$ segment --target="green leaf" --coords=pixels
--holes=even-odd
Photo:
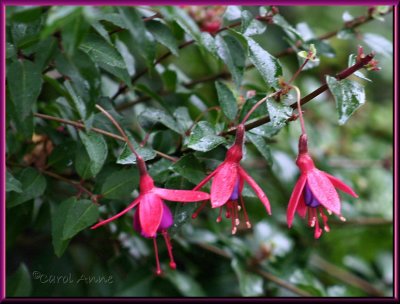
[[[319,280],[315,278],[315,276],[308,272],[307,271],[295,270],[293,274],[290,276],[289,281],[304,290],[307,291],[313,295],[323,297],[321,296],[326,296],[326,293],[323,286]]]
[[[84,120],[87,116],[86,105],[81,96],[77,94],[72,86],[70,80],[69,82],[68,80],[64,82],[64,87],[65,85],[66,90],[71,98],[74,108],[79,114],[79,117]]]
[[[329,58],[333,58],[336,56],[336,52],[335,51],[327,42],[316,39],[312,39],[307,41],[307,45],[310,45],[310,50],[313,51],[311,48],[313,47],[311,46],[315,46],[315,49],[314,48],[315,53],[313,52],[315,54],[324,56]]]
[[[64,226],[68,212],[72,205],[77,203],[77,199],[75,197],[71,197],[60,204],[56,206],[53,203],[51,206],[51,226],[52,242],[54,251],[57,257],[61,257],[68,246],[70,239],[64,240],[63,237]]]
[[[205,176],[204,171],[204,167],[196,157],[192,154],[187,154],[182,157],[177,162],[172,165],[171,169],[175,172],[189,181],[194,184],[198,184]]]
[[[102,135],[92,132],[86,133],[80,130],[79,135],[85,148],[90,160],[89,165],[91,176],[95,176],[99,173],[104,164],[108,154],[108,149],[107,144]]]
[[[148,66],[150,67],[155,57],[155,45],[154,41],[153,36],[148,33],[146,29],[145,25],[142,19],[135,9],[130,7],[119,7],[118,10],[122,20],[125,24],[125,26],[129,31],[135,43],[137,48],[140,50],[140,54],[145,58]]]
[[[29,61],[26,60],[22,61],[17,61],[11,64],[7,69],[7,83],[12,104],[16,113],[19,117],[22,120],[28,117],[32,112],[33,107],[36,102],[42,88],[42,79],[41,72],[37,65]]]
[[[248,132],[247,131],[246,136],[253,144],[263,157],[265,158],[269,165],[272,165],[272,157],[270,149],[263,137],[256,134],[250,133],[252,132]]]
[[[95,34],[89,34],[81,44],[80,49],[89,55],[92,60],[101,68],[117,77],[123,81],[128,85],[130,85],[130,78],[126,67],[125,62],[122,57],[116,49],[110,44],[100,36]]]
[[[211,150],[215,148],[219,145],[226,142],[224,138],[215,134],[215,130],[213,128],[208,122],[204,121],[200,121],[192,130],[188,140],[188,147],[192,149],[197,151],[206,152]]]
[[[175,56],[179,55],[178,43],[170,29],[167,26],[160,22],[155,20],[150,20],[152,21],[146,22],[146,27],[152,34],[157,41],[167,47]]]
[[[62,27],[61,34],[62,39],[63,47],[67,55],[72,56],[81,43],[88,32],[90,27],[89,23],[87,23],[83,15],[76,15],[73,19],[69,21],[66,25]]]
[[[303,41],[302,37],[298,31],[290,25],[282,15],[281,15],[278,14],[273,16],[273,20],[274,24],[282,28],[283,30],[286,34],[292,44],[297,42],[298,40]]]
[[[47,15],[46,23],[44,28],[41,32],[41,39],[45,38],[57,30],[64,27],[72,20],[77,16],[81,14],[82,7],[76,6],[54,6],[50,8],[50,9]]]
[[[39,70],[44,70],[53,57],[57,48],[57,40],[53,37],[48,37],[48,38],[39,42],[35,48],[35,64],[41,69]]]
[[[350,54],[348,60],[348,68],[356,63],[356,57],[358,57],[354,54]],[[359,71],[356,71],[352,74],[364,80],[371,82],[371,80],[369,78],[365,77],[363,73],[362,72],[358,70]]]
[[[139,114],[138,119],[141,126],[145,129],[149,130],[156,126],[157,124],[161,124],[179,134],[181,134],[184,132],[173,118],[172,116],[168,114],[165,110],[161,109],[153,108],[148,108]]]
[[[137,188],[139,179],[138,177],[138,173],[136,169],[129,169],[113,172],[111,175],[107,177],[101,189],[101,194],[104,198],[109,199],[116,199],[128,197],[133,191],[133,190]]]
[[[217,35],[215,41],[218,55],[227,66],[232,75],[234,81],[237,87],[240,87],[242,81],[245,65],[245,53],[243,48],[241,44],[237,39],[232,36],[225,36]]]
[[[40,196],[43,194],[46,188],[46,179],[35,169],[29,167],[22,170],[16,177],[20,182],[22,186],[22,193],[14,193],[16,192],[11,193],[7,202],[7,208],[14,207],[18,205]]]
[[[22,191],[21,187],[22,187],[21,183],[9,172],[7,170],[6,175],[6,192],[10,192],[13,191],[19,193],[23,192]]]
[[[62,239],[65,240],[71,239],[73,237],[81,231],[90,226],[97,221],[99,215],[98,208],[92,201],[88,200],[78,200],[73,202],[68,205],[67,213],[65,215],[65,221],[63,229],[63,235]]]
[[[183,296],[188,297],[201,297],[205,296],[205,294],[200,285],[190,276],[184,273],[177,270],[172,271],[170,270],[165,272],[165,276],[180,292]]]
[[[223,112],[228,119],[233,120],[235,119],[238,110],[237,103],[236,99],[233,93],[229,88],[228,86],[223,83],[219,81],[218,80],[215,84],[217,91],[218,99],[221,106]]]
[[[244,10],[241,14],[242,22],[241,27],[241,31],[244,36],[250,36],[259,35],[265,32],[266,28],[265,24],[255,19],[253,15],[248,11]]]
[[[140,147],[138,143],[133,139],[133,137],[128,135],[128,137],[133,146],[139,155],[146,161],[153,159],[156,157],[156,153],[152,148],[146,147]],[[127,144],[124,144],[123,148],[117,159],[117,164],[136,164],[136,157],[132,152],[128,146]]]
[[[234,258],[231,263],[231,266],[235,272],[236,275],[239,282],[239,287],[241,295],[247,297],[253,297],[262,295],[264,293],[263,288],[263,279],[259,276],[255,274],[250,273],[245,270],[245,265],[241,264],[238,259]]]
[[[364,41],[370,48],[386,57],[391,58],[392,58],[393,52],[393,45],[391,41],[380,35],[369,33],[367,33],[363,35],[363,39]]]
[[[251,38],[247,36],[247,40],[250,52],[250,60],[254,65],[260,73],[263,78],[269,86],[278,89],[280,84],[278,83],[279,79],[282,75],[282,69],[278,60],[261,47],[260,45]]]
[[[42,6],[14,6],[11,14],[7,9],[7,16],[10,16],[11,20],[15,21],[16,22],[26,23],[30,23],[35,21],[40,18],[42,14],[43,8]]]
[[[339,125],[344,125],[349,118],[359,107],[365,103],[365,92],[363,86],[357,82],[347,79],[339,81],[334,78],[330,76],[326,76],[326,80],[330,90],[334,97],[335,98]]]
[[[191,17],[183,10],[176,6],[165,6],[160,8],[160,11],[165,18],[170,21],[174,21],[178,23],[181,28],[194,39],[198,42],[201,42],[201,33],[198,26],[197,25]]]
[[[293,110],[291,107],[281,104],[283,103],[276,102],[273,98],[269,98],[266,102],[267,111],[270,118],[270,122],[272,127],[279,128],[283,127],[286,123],[289,117],[290,118],[291,117]]]
[[[173,163],[169,160],[163,158],[152,164],[149,170],[148,170],[150,175],[154,180],[156,182],[161,184],[165,183],[171,172],[170,173],[170,168],[172,164]]]
[[[180,126],[181,129],[183,130],[187,130],[192,126],[193,122],[193,121],[190,116],[189,111],[187,107],[179,107],[174,111],[173,115],[175,119]]]
[[[6,297],[28,297],[31,295],[32,287],[31,278],[29,270],[25,264],[21,263],[17,271],[7,278],[6,291]]]
[[[42,27],[42,23],[41,19],[37,19],[37,20],[31,23],[19,23],[13,22],[11,26],[11,35],[14,46],[18,49],[25,49],[36,44],[39,40],[40,31]]]

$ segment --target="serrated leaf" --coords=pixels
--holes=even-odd
[[[171,166],[172,170],[192,183],[195,184],[199,183],[205,176],[204,171],[204,167],[196,157],[192,154],[187,154],[182,157],[175,163]]]
[[[23,61],[17,61],[11,64],[7,69],[7,84],[10,96],[15,113],[18,115],[20,120],[23,120],[29,116],[32,112],[33,107],[36,102],[42,88],[42,77],[40,68],[35,64],[29,61],[25,60]]]
[[[217,35],[215,39],[217,51],[218,55],[227,66],[232,75],[234,81],[237,87],[240,87],[242,81],[245,65],[245,53],[243,48],[241,44],[237,39],[232,36],[225,36]]]
[[[139,122],[142,127],[148,130],[152,128],[157,124],[161,124],[179,134],[181,134],[184,132],[173,118],[172,116],[168,114],[165,110],[154,108],[148,108],[139,114],[138,118]]]
[[[272,165],[272,157],[270,149],[263,137],[252,133],[251,132],[247,132],[246,134],[246,138],[248,138],[253,144],[263,157],[265,158],[269,165]]]
[[[66,214],[64,214],[65,218],[65,221],[63,229],[63,235],[62,239],[65,240],[71,239],[73,237],[81,231],[88,227],[97,221],[99,216],[98,208],[92,201],[88,200],[78,200],[70,204]]]
[[[126,67],[125,62],[122,57],[116,49],[110,44],[100,36],[95,34],[89,34],[81,44],[80,49],[90,56],[91,59],[101,68],[117,77],[123,81],[128,85],[130,85],[130,78]]]
[[[10,192],[13,191],[19,193],[23,192],[22,191],[22,185],[11,173],[7,171],[6,174],[6,192]]]
[[[237,112],[238,108],[236,99],[233,93],[229,88],[229,87],[222,82],[218,81],[215,84],[217,92],[219,103],[221,107],[223,112],[228,119],[233,120],[235,119]]]
[[[197,151],[206,152],[211,150],[215,148],[219,145],[226,142],[224,138],[215,134],[215,131],[209,123],[205,121],[201,121],[197,124],[196,124],[191,133],[188,140],[188,147],[192,149]]]
[[[259,35],[265,32],[266,28],[265,24],[255,19],[253,15],[248,11],[244,10],[241,14],[242,22],[241,27],[241,31],[244,36],[250,36]]]
[[[28,167],[23,170],[17,175],[17,179],[20,181],[21,185],[22,193],[15,193],[17,192],[10,193],[9,199],[7,201],[7,208],[14,207],[18,205],[40,196],[43,194],[46,188],[46,180],[40,172],[35,169]]]
[[[263,278],[255,274],[249,272],[245,270],[245,266],[240,263],[238,259],[234,258],[231,263],[231,266],[235,272],[236,275],[239,282],[239,287],[241,295],[245,297],[250,297],[259,296],[264,293],[263,288]]]
[[[334,78],[330,76],[326,76],[326,80],[329,88],[335,99],[338,116],[339,125],[344,125],[349,118],[359,107],[365,103],[365,94],[364,87],[360,84],[352,80],[346,79],[339,81]]]
[[[282,69],[278,60],[261,47],[260,45],[251,38],[247,36],[247,40],[250,52],[250,60],[254,65],[260,73],[263,78],[269,86],[278,89],[280,84],[278,83],[279,79],[282,75]]]
[[[138,174],[136,169],[127,169],[129,170],[124,170],[113,172],[111,175],[107,177],[101,189],[101,194],[104,198],[109,199],[116,199],[128,197],[138,186],[138,180],[139,182]]]
[[[281,127],[286,124],[288,118],[290,118],[292,114],[293,110],[292,108],[276,101],[272,98],[268,98],[266,102],[266,105],[269,117],[271,126],[276,127]]]
[[[391,41],[380,35],[369,33],[367,33],[363,35],[363,39],[364,41],[370,48],[386,57],[391,58],[392,58],[393,52],[393,45]]]
[[[100,171],[103,166],[108,154],[108,148],[105,140],[102,135],[92,132],[87,133],[80,131],[79,134],[81,140],[89,157],[90,161],[88,165],[90,169],[91,176],[97,175]]]
[[[31,295],[32,287],[31,278],[29,270],[25,264],[21,263],[17,271],[7,278],[6,293],[7,297],[28,297]]]
[[[157,41],[165,46],[176,56],[178,56],[179,52],[177,40],[176,40],[171,31],[167,26],[160,22],[159,21],[151,20],[150,22],[146,22],[146,27],[152,34]]]
[[[155,57],[155,45],[153,36],[147,32],[145,25],[142,19],[135,9],[131,7],[119,7],[118,10],[122,20],[125,24],[125,26],[129,31],[137,47],[140,51],[141,56],[145,58],[148,66],[151,66],[153,61]]]

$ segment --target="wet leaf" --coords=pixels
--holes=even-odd
[[[233,120],[235,119],[237,112],[238,109],[236,99],[233,93],[225,83],[218,81],[215,84],[217,91],[218,99],[221,106],[223,112],[228,119]]]
[[[328,86],[335,99],[338,116],[338,121],[340,125],[343,125],[358,108],[365,103],[365,94],[364,87],[360,84],[352,80],[346,79],[339,81],[333,77],[327,76],[326,78]]]
[[[219,145],[225,142],[224,138],[215,134],[215,131],[209,123],[205,121],[200,121],[193,129],[189,137],[188,143],[188,147],[192,149],[197,151],[206,152],[211,150],[215,148]]]

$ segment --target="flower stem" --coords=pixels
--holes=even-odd
[[[143,159],[137,152],[126,134],[117,121],[103,108],[100,105],[96,104],[96,108],[102,112],[114,125],[118,130],[122,136],[133,154],[136,156],[137,162],[138,167],[141,175],[143,175],[147,173],[147,171],[145,163]]]
[[[295,90],[296,91],[297,99],[297,105],[300,121],[301,128],[303,136],[307,134],[305,128],[304,120],[301,105],[301,94],[299,88],[295,86],[290,86],[290,88]]]

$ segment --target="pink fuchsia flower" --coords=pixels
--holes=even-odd
[[[329,233],[328,219],[325,210],[329,215],[333,213],[339,216],[340,220],[345,221],[345,219],[341,214],[341,204],[336,188],[354,197],[359,197],[350,187],[335,177],[316,168],[312,159],[308,154],[307,143],[307,134],[301,134],[299,141],[299,154],[297,158],[296,163],[301,172],[300,177],[295,186],[288,205],[287,214],[287,222],[290,229],[296,211],[303,218],[308,214],[308,225],[314,228],[314,236],[317,240],[321,235],[323,231],[320,227],[318,218],[321,217],[323,222],[324,230]]]
[[[267,212],[271,215],[271,210],[269,200],[261,188],[247,172],[241,167],[240,162],[243,156],[242,149],[245,132],[244,124],[239,124],[237,128],[235,143],[228,149],[225,160],[209,175],[198,184],[193,190],[201,189],[211,178],[213,178],[210,195],[211,204],[212,208],[220,208],[219,216],[216,218],[219,223],[222,219],[221,215],[224,205],[226,209],[225,218],[231,218],[232,224],[232,234],[236,234],[237,227],[240,223],[238,211],[243,210],[246,226],[251,229],[251,224],[248,217],[242,197],[242,193],[244,182],[247,182],[257,195],[266,208]],[[193,215],[192,218],[196,218],[199,212],[203,209],[207,202],[204,202]],[[240,200],[240,207],[238,202]]]
[[[133,228],[147,238],[152,238],[155,250],[157,270],[156,269],[157,276],[162,273],[159,261],[157,244],[156,239],[157,233],[161,233],[165,240],[170,259],[170,267],[175,270],[176,264],[173,257],[171,241],[167,231],[167,229],[173,225],[173,217],[170,210],[163,200],[179,202],[195,202],[209,199],[209,194],[204,192],[189,190],[173,190],[156,187],[152,178],[147,172],[144,161],[137,154],[137,159],[140,175],[140,194],[129,206],[119,213],[108,219],[101,221],[90,229],[95,229],[116,219],[123,215],[133,208],[137,207],[133,220]]]

